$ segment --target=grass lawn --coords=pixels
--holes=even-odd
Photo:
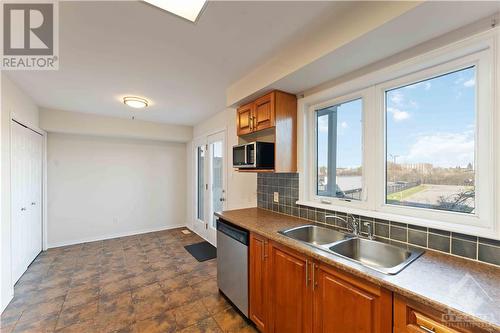
[[[426,185],[420,185],[402,191],[393,193],[387,196],[387,200],[401,201],[413,195],[426,189]]]

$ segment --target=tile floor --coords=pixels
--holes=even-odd
[[[183,235],[179,229],[158,232],[51,249],[39,255],[15,286],[15,296],[1,317],[0,331],[4,333],[19,332],[174,332],[257,332],[231,306],[218,292],[216,281],[216,260],[199,263],[184,249],[184,245],[202,241],[196,234]]]

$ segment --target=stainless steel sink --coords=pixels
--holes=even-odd
[[[396,274],[425,252],[418,250],[409,250],[399,247],[363,238],[353,238],[329,247],[329,250],[334,253],[386,274]]]
[[[339,241],[344,240],[350,236],[350,235],[331,229],[315,225],[306,225],[298,227],[281,231],[279,232],[286,236],[309,244],[318,245],[322,245],[331,244]]]
[[[387,244],[345,233],[332,229],[316,225],[306,225],[298,227],[284,230],[278,232],[281,234],[332,254],[337,255],[365,266],[385,274],[396,274],[424,253],[424,251],[418,250],[410,250],[396,246]]]

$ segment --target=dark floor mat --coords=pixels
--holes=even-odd
[[[192,256],[200,262],[216,258],[217,257],[216,248],[208,242],[204,241],[199,243],[188,245],[184,247]]]

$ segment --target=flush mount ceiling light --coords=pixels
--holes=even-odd
[[[144,108],[148,106],[148,101],[145,99],[139,97],[127,96],[129,97],[124,97],[123,100],[124,104],[133,108],[140,109],[140,108]]]
[[[196,22],[199,15],[203,9],[206,3],[206,0],[143,0],[145,2],[169,12],[186,19],[192,22]]]

